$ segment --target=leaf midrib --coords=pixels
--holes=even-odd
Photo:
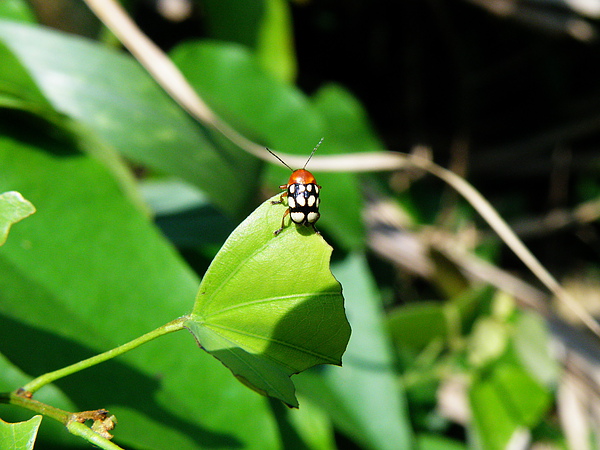
[[[339,291],[326,292],[319,291],[318,293],[311,293],[311,292],[295,294],[285,296],[269,297],[262,299],[254,300],[241,303],[227,307],[209,314],[203,314],[202,316],[204,320],[216,317],[220,315],[234,310],[261,304],[266,304],[271,302],[275,302],[287,299],[307,297],[317,297],[317,298],[329,296],[335,296],[339,295]]]

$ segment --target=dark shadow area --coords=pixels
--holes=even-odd
[[[235,227],[232,219],[228,217],[212,205],[208,204],[207,205],[167,215],[157,216],[155,220],[156,224],[170,241],[179,248],[193,248],[205,245],[220,245],[224,242]]]
[[[79,147],[76,136],[64,129],[61,120],[67,120],[56,114],[56,121],[54,123],[41,116],[28,111],[0,108],[0,134],[7,135],[24,144],[42,148],[56,156],[66,157],[80,154]]]
[[[272,411],[283,441],[283,448],[287,450],[309,450],[309,448],[298,433],[298,432],[294,425],[290,422],[289,411],[280,401],[269,397],[269,405]]]

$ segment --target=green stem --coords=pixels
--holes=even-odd
[[[66,425],[69,432],[77,436],[81,437],[85,439],[89,442],[105,450],[122,450],[124,449],[111,441],[101,436],[96,433],[91,429],[84,424],[76,421],[71,421]]]
[[[62,410],[21,395],[22,390],[9,393],[0,393],[0,403],[16,405],[54,419],[62,423],[73,434],[82,438],[104,450],[123,450],[122,448],[106,438],[97,433],[79,420],[79,414]]]
[[[12,404],[52,418],[60,422],[64,425],[68,423],[71,413],[23,396],[14,392],[8,393],[0,393],[0,403]]]
[[[118,347],[55,371],[44,374],[33,380],[22,387],[23,390],[31,393],[35,392],[44,386],[59,379],[108,360],[127,352],[158,337],[184,328],[184,323],[189,317],[183,316],[162,326],[131,341]]]

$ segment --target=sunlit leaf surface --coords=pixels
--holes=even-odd
[[[7,450],[29,450],[33,449],[38,430],[43,416],[38,415],[25,422],[15,423],[9,423],[5,422],[0,419],[0,448]]]
[[[253,213],[234,231],[212,263],[202,282],[190,320],[187,325],[203,348],[219,359],[244,383],[259,392],[280,399],[290,406],[297,406],[291,375],[318,364],[339,364],[350,335],[350,328],[345,315],[340,286],[328,269],[332,248],[310,228],[289,224],[277,237],[272,234],[279,226],[285,209],[284,205],[274,205],[268,200]]]

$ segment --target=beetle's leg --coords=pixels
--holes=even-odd
[[[281,226],[278,230],[274,231],[274,235],[276,236],[283,230],[285,226],[284,222],[286,217],[289,213],[289,209],[286,209],[286,210],[282,218]]]
[[[279,204],[283,203],[283,198],[286,197],[287,197],[288,193],[287,191],[281,194],[280,199],[279,201],[271,201],[271,204]],[[287,186],[280,186],[280,188],[284,188],[283,189],[287,188]]]
[[[320,235],[321,234],[316,228],[314,223],[311,223],[311,225],[316,234]]]

